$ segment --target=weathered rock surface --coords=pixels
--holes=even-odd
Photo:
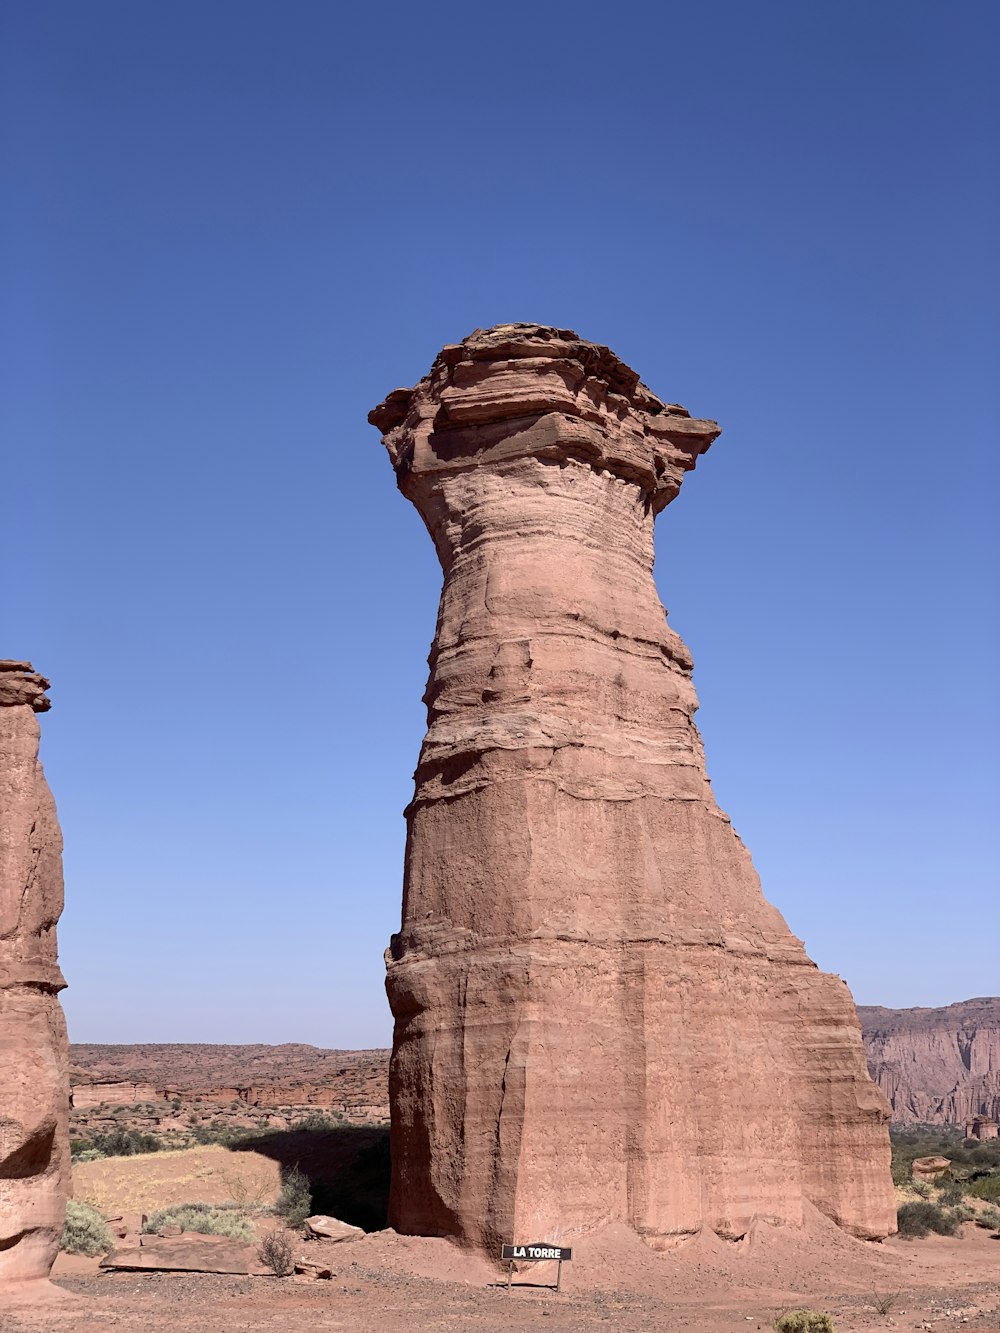
[[[102,1261],[100,1267],[109,1270],[197,1272],[248,1275],[268,1272],[257,1256],[256,1246],[232,1240],[226,1237],[189,1232],[174,1236],[143,1236],[139,1244],[120,1246]]]
[[[363,1229],[344,1222],[336,1218],[325,1215],[315,1215],[306,1219],[304,1225],[308,1235],[336,1242],[356,1240],[365,1234]]]
[[[62,843],[54,802],[38,758],[40,729],[35,714],[50,707],[44,693],[49,684],[26,663],[4,661],[0,663],[0,1282],[47,1277],[59,1246],[69,1185],[68,1104],[68,1049],[66,1031],[58,994],[65,984],[57,963],[56,924],[63,906]]]
[[[981,997],[939,1008],[890,1009],[879,1006],[859,1006],[858,1011],[866,1046],[870,1072],[890,1102],[893,1120],[901,1124],[920,1123],[964,1124],[978,1115],[1000,1121],[1000,997]]]
[[[389,1225],[404,1233],[451,1236],[494,1252],[502,1241],[559,1238],[623,1220],[656,1246],[707,1227],[726,1238],[746,1235],[755,1218],[800,1225],[810,1203],[859,1237],[882,1237],[895,1228],[885,1102],[869,1078],[852,999],[842,980],[819,972],[763,895],[749,855],[713,799],[697,729],[691,655],[667,621],[653,582],[653,524],[719,428],[655,397],[612,352],[564,330],[506,324],[445,348],[416,388],[395,390],[369,417],[382,432],[402,493],[419,508],[445,574],[427,689],[428,721],[408,821],[402,928],[387,953],[387,989],[396,1024],[390,1074],[393,1174]]]
[[[934,1180],[946,1173],[951,1165],[951,1159],[938,1155],[934,1155],[914,1159],[911,1168],[911,1176],[915,1181]]]

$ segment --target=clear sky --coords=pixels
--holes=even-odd
[[[710,773],[774,900],[820,965],[847,978],[858,1002],[929,1006],[1000,991],[997,832],[997,298],[996,56],[1000,10],[994,1],[892,0],[461,4],[105,0],[7,2],[0,50],[3,124],[3,649],[51,676],[53,708],[43,719],[43,755],[66,835],[67,905],[60,932],[71,1037],[86,1041],[309,1041],[336,1047],[389,1042],[381,953],[399,920],[403,817],[424,723],[421,701],[440,579],[430,541],[395,483],[366,412],[391,389],[419,379],[442,344],[503,320],[553,322],[610,345],[659,393],[723,424],[724,433],[659,522],[657,580],[673,624],[694,651]]]

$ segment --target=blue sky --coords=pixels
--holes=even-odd
[[[1000,11],[991,3],[860,2],[394,4],[39,2],[5,6],[0,61],[4,146],[2,367],[4,623],[6,655],[29,658],[54,680],[42,751],[66,835],[67,906],[60,933],[71,1036],[84,1041],[310,1041],[334,1047],[389,1042],[381,953],[399,919],[403,819],[424,722],[421,701],[440,579],[430,542],[395,483],[366,412],[392,388],[419,379],[442,344],[502,320],[553,322],[611,346],[659,393],[723,424],[724,433],[658,526],[656,577],[672,621],[694,652],[710,774],[774,901],[820,965],[847,978],[859,1002],[928,1006],[998,991],[996,460],[997,209],[995,59]]]

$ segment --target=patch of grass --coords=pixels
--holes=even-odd
[[[70,1199],[67,1203],[66,1219],[60,1244],[60,1248],[66,1252],[91,1256],[107,1254],[114,1248],[114,1240],[102,1214],[94,1207],[86,1203]]]
[[[1000,1171],[986,1175],[978,1176],[966,1182],[964,1191],[968,1194],[991,1203],[1000,1203]]]
[[[209,1204],[200,1202],[174,1205],[155,1212],[148,1219],[142,1231],[153,1235],[168,1226],[180,1226],[183,1230],[202,1234],[221,1235],[237,1241],[253,1241],[254,1233],[252,1223],[245,1213],[235,1204]]]

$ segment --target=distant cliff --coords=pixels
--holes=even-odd
[[[961,1124],[978,1113],[1000,1120],[1000,997],[981,997],[939,1008],[890,1009],[878,1006],[858,1006],[870,1072],[892,1105],[893,1121],[902,1124],[919,1122]]]

